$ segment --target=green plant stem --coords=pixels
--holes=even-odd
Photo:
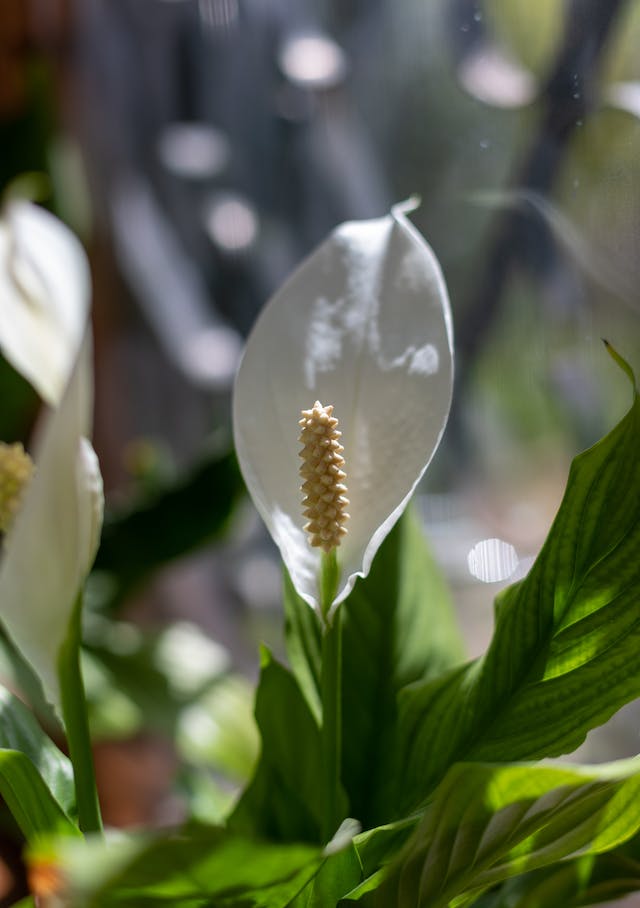
[[[342,719],[342,693],[341,686],[342,664],[342,616],[340,607],[329,617],[330,609],[338,584],[338,570],[335,550],[322,557],[320,605],[324,622],[322,642],[321,685],[322,713],[322,748],[325,788],[325,807],[322,832],[324,842],[330,841],[342,820],[340,803],[341,799]]]
[[[79,823],[81,830],[86,833],[102,832],[103,827],[97,791],[89,730],[86,700],[80,661],[82,596],[80,593],[76,602],[66,638],[60,650],[58,661],[58,672],[61,694],[62,711],[67,737],[69,752],[73,767]]]
[[[339,580],[339,570],[335,548],[327,553],[322,553],[321,561],[319,589],[320,595],[320,608],[322,619],[325,624],[329,624],[331,620],[329,614],[333,600],[336,594]]]

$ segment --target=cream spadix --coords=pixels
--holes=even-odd
[[[233,409],[235,441],[241,468],[254,502],[278,546],[298,594],[318,609],[318,577],[322,550],[304,528],[310,521],[301,508],[296,418],[315,401],[330,401],[339,415],[348,472],[349,526],[336,551],[340,576],[333,607],[348,595],[358,575],[367,575],[377,549],[402,512],[440,442],[450,407],[453,370],[452,329],[448,298],[440,267],[431,249],[404,215],[410,206],[396,206],[386,218],[343,224],[307,259],[266,305],[251,332],[236,380]]]
[[[7,533],[21,505],[23,496],[33,471],[33,462],[20,443],[16,443],[9,445],[0,441],[0,533]]]
[[[346,508],[349,503],[346,494],[343,448],[339,441],[342,433],[337,429],[338,420],[333,414],[333,405],[324,406],[317,400],[311,409],[302,411],[302,417],[299,421],[301,428],[299,441],[303,446],[299,456],[303,459],[299,474],[303,480],[301,489],[304,494],[303,505],[303,514],[307,521],[304,528],[309,535],[310,545],[321,548],[327,553],[338,547],[348,531],[345,524],[349,517]]]

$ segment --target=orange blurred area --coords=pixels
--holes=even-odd
[[[0,4],[0,119],[15,117],[23,112],[28,96],[28,63],[35,53],[59,54],[65,47],[71,34],[73,11],[73,0],[3,0]]]

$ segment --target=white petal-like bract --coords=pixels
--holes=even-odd
[[[91,429],[92,413],[91,339],[87,336],[59,407],[46,413],[43,429],[35,447],[36,471],[24,494],[21,508],[4,542],[4,550],[0,566],[0,614],[10,636],[42,680],[46,695],[55,706],[59,706],[57,663],[60,648],[67,634],[74,604],[93,562],[100,536],[103,502],[102,483],[96,457],[87,439]]]
[[[56,707],[60,705],[57,663],[61,646],[68,632],[73,609],[95,556],[101,532],[103,499],[102,481],[97,460],[88,440],[92,422],[93,378],[89,327],[90,277],[87,260],[79,241],[62,223],[44,209],[24,201],[10,202],[0,217],[0,352],[34,388],[48,406],[43,414],[32,449],[36,470],[23,494],[20,509],[4,540],[0,564],[0,617],[9,634],[41,678],[46,695]]]
[[[347,535],[337,551],[341,577],[334,606],[348,595],[358,575],[366,576],[379,546],[401,513],[439,444],[450,409],[453,373],[452,327],[448,298],[441,270],[431,249],[405,216],[408,206],[396,206],[388,216],[376,220],[346,223],[338,227],[272,298],[261,313],[248,340],[235,385],[233,412],[235,441],[241,468],[254,502],[278,546],[298,593],[312,606],[318,607],[317,582],[320,554],[310,546],[303,528],[297,435],[300,412],[318,401],[334,405],[342,433],[350,516]]]
[[[8,204],[0,219],[0,351],[16,370],[27,379],[46,402],[55,406],[59,403],[68,381],[84,335],[89,312],[90,298],[90,277],[87,262],[80,242],[65,226],[46,210],[25,201],[16,201]]]

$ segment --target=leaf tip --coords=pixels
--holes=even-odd
[[[635,391],[637,391],[637,385],[634,371],[630,365],[612,345],[607,339],[602,338],[605,348],[611,357],[619,367],[629,378]]]
[[[273,661],[273,657],[270,649],[265,645],[261,643],[259,654],[259,659],[260,669],[264,670],[270,666]]]

